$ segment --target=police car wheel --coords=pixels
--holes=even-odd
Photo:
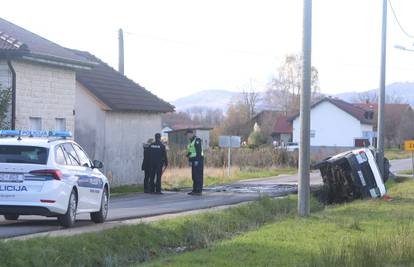
[[[4,218],[7,220],[17,220],[19,217],[19,215],[15,214],[6,214],[8,215],[4,215]]]
[[[77,196],[74,190],[72,190],[69,200],[67,212],[63,215],[58,217],[58,220],[61,226],[66,227],[72,227],[76,220],[77,202]]]
[[[109,200],[108,194],[108,190],[105,186],[105,188],[102,195],[101,203],[101,207],[99,211],[97,212],[90,213],[91,220],[96,223],[102,223],[106,220],[109,204],[108,206]]]

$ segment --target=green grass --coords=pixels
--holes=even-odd
[[[293,196],[288,198],[278,199],[263,198],[257,201],[221,211],[209,212],[196,215],[167,220],[149,224],[141,224],[130,226],[124,226],[96,233],[92,233],[68,237],[47,237],[37,238],[21,241],[14,241],[0,242],[0,266],[125,266],[154,259],[160,256],[172,254],[182,249],[193,250],[207,247],[222,239],[231,238],[243,232],[255,229],[266,223],[283,218],[294,216],[296,208],[296,200]],[[313,209],[320,209],[321,205],[313,201]]]
[[[297,173],[297,169],[293,168],[267,168],[269,169],[253,168],[249,167],[249,168],[240,169],[232,168],[230,178],[227,173],[227,169],[217,168],[206,168],[204,172],[204,186],[213,186],[227,184],[246,179],[262,178],[267,177],[277,176],[283,174],[293,174]],[[192,187],[191,170],[187,169],[176,169],[172,170],[164,176],[162,181],[163,185],[163,189],[174,190],[188,187]]]
[[[403,171],[399,171],[398,174],[411,175],[413,174],[413,171],[411,170],[401,170]]]
[[[412,152],[410,152],[398,149],[386,149],[384,153],[384,156],[390,160],[400,159],[404,159],[409,158],[412,156]]]
[[[128,194],[142,192],[144,191],[142,185],[125,185],[127,186],[111,187],[110,191],[111,195],[112,196],[116,196]]]
[[[368,266],[414,266],[414,182],[408,181],[400,184],[388,183],[389,194],[394,197],[393,201],[387,202],[383,200],[363,200],[343,205],[330,206],[322,211],[313,213],[310,217],[305,219],[289,216],[282,218],[276,222],[268,224],[258,229],[227,240],[220,241],[205,249],[179,254],[148,263],[148,266]]]

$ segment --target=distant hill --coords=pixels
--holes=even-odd
[[[176,108],[177,111],[186,111],[194,107],[201,107],[215,109],[220,109],[225,113],[231,101],[239,99],[242,95],[242,92],[235,92],[224,90],[206,90],[184,97],[178,99],[172,102],[172,103]],[[264,93],[260,93],[259,97],[261,100],[258,104],[258,110],[262,110],[277,109],[277,107],[272,107],[264,103]]]
[[[176,100],[171,103],[175,106],[177,111],[185,111],[194,107],[203,107],[216,109],[220,109],[224,112],[226,111],[231,101],[241,96],[242,92],[235,92],[224,90],[205,90]],[[414,82],[401,82],[397,83],[392,83],[386,87],[386,93],[400,98],[404,101],[414,106]],[[366,93],[375,94],[378,89],[374,89],[363,92],[349,92],[332,95],[348,102],[353,102],[357,99],[359,94]],[[265,104],[262,100],[258,106],[258,110],[269,109],[277,109],[277,107],[271,107]],[[261,98],[264,99],[264,95],[263,92]]]
[[[226,110],[230,102],[235,98],[239,97],[241,93],[237,92],[233,92],[224,90],[207,90],[203,91],[184,97],[180,98],[172,102],[172,103],[176,108],[177,111],[185,111],[194,107],[204,107],[208,108]]]
[[[393,83],[386,86],[386,94],[391,96],[400,98],[404,103],[407,103],[413,106],[414,106],[414,82],[400,82],[398,83]],[[373,89],[363,92],[349,92],[333,95],[334,96],[348,102],[354,102],[357,98],[358,100],[358,95],[362,93],[375,94],[378,92],[378,89]]]

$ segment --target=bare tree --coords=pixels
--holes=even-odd
[[[281,106],[283,110],[287,113],[298,110],[299,107],[302,78],[302,56],[293,54],[285,55],[285,59],[283,63],[278,69],[276,75],[274,76],[266,93],[266,102],[272,105]],[[312,96],[317,98],[320,94],[319,79],[319,74],[316,68],[312,66],[311,79]]]
[[[367,103],[376,104],[378,101],[378,95],[376,91],[366,91],[368,92],[363,92],[358,94],[354,97],[352,98],[352,102],[357,103]],[[385,102],[388,104],[404,104],[408,102],[403,98],[394,93],[388,93],[385,98]]]

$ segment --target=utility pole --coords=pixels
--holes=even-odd
[[[119,46],[119,67],[118,71],[123,75],[124,75],[124,45],[123,34],[123,30],[120,28],[118,32]]]
[[[377,140],[377,163],[380,170],[381,175],[385,174],[384,173],[384,128],[385,130],[384,123],[385,99],[385,89],[386,67],[386,46],[387,24],[387,0],[383,0],[382,33],[381,51],[380,84],[379,88],[378,111],[378,125],[377,129],[378,133]]]
[[[299,216],[304,217],[308,216],[310,212],[310,119],[311,75],[311,52],[312,30],[312,0],[304,0],[303,13],[303,54],[302,83],[300,99],[300,134],[299,157],[299,173],[298,196],[298,212]]]

